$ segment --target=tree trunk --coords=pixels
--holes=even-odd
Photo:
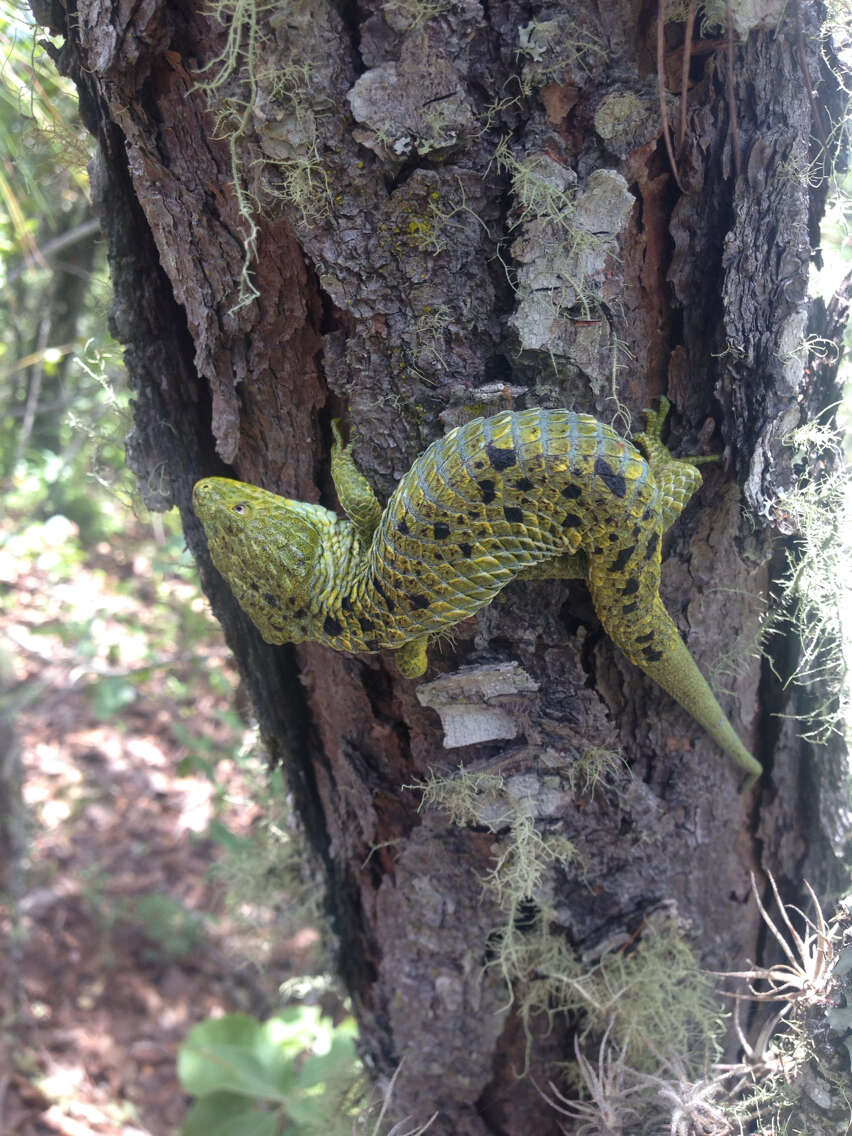
[[[786,898],[796,898],[804,876],[824,895],[841,880],[841,756],[836,742],[818,751],[798,738],[796,695],[782,685],[799,649],[790,627],[780,627],[763,659],[755,648],[793,537],[778,532],[778,495],[796,481],[788,433],[836,401],[834,364],[806,363],[807,275],[825,194],[807,174],[822,148],[809,88],[831,101],[835,86],[818,53],[819,3],[757,5],[755,22],[695,28],[684,69],[685,20],[664,24],[659,49],[656,4],[579,2],[566,9],[506,0],[404,0],[365,6],[300,0],[269,10],[221,0],[217,13],[163,2],[68,10],[58,1],[41,19],[67,37],[58,62],[78,82],[85,119],[99,142],[91,180],[108,239],[115,286],[113,332],[123,341],[137,405],[128,457],[151,508],[178,507],[207,592],[251,690],[271,759],[284,765],[310,843],[325,867],[329,913],[370,1072],[387,1078],[402,1060],[392,1111],[444,1134],[559,1132],[560,1118],[540,1095],[588,1011],[545,1015],[558,982],[533,947],[536,940],[591,968],[607,949],[645,942],[664,915],[678,922],[705,967],[741,969],[765,947],[748,877],[773,872]],[[612,647],[581,582],[517,582],[433,650],[425,679],[403,679],[389,654],[338,654],[321,645],[267,646],[212,565],[190,495],[197,478],[218,473],[334,508],[328,461],[331,418],[342,418],[360,467],[384,499],[418,453],[451,426],[508,408],[569,407],[634,431],[663,392],[674,405],[668,444],[674,453],[721,455],[665,544],[661,596],[744,741],[766,767],[759,786],[740,793],[741,774],[676,704]],[[425,809],[414,785],[432,770],[443,775]],[[663,106],[676,169],[664,145]]]

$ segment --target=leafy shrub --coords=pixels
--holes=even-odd
[[[187,1114],[179,1136],[276,1136],[286,1130],[288,1136],[342,1136],[350,1131],[352,1110],[346,1103],[347,1092],[360,1072],[354,1041],[356,1033],[354,1019],[348,1018],[335,1028],[315,1006],[294,1006],[285,1009],[264,1022],[240,1012],[200,1023],[190,1031],[178,1054],[178,1074],[183,1087],[198,1098]]]

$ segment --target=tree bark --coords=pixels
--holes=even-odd
[[[339,968],[354,1003],[368,1069],[385,1078],[404,1060],[394,1094],[394,1113],[452,1134],[559,1132],[559,1118],[536,1091],[573,1051],[571,1017],[535,1017],[527,1077],[525,1030],[494,960],[508,909],[482,880],[510,839],[505,827],[453,822],[410,787],[432,770],[500,773],[505,799],[534,820],[537,834],[571,840],[579,859],[556,863],[509,914],[519,935],[539,918],[586,960],[642,936],[654,911],[676,912],[706,967],[739,969],[765,947],[748,877],[773,872],[787,898],[797,898],[803,875],[824,895],[839,885],[843,835],[840,744],[816,751],[798,738],[793,694],[782,685],[798,646],[787,628],[762,660],[754,646],[791,538],[774,525],[779,492],[796,480],[786,435],[836,401],[834,365],[803,365],[809,322],[807,275],[825,195],[806,176],[816,153],[810,85],[824,103],[835,98],[833,79],[818,57],[819,4],[767,5],[753,21],[692,36],[685,129],[679,138],[685,23],[663,27],[663,95],[657,87],[657,5],[631,2],[561,6],[460,0],[334,6],[325,0],[254,10],[227,0],[220,13],[154,0],[129,8],[57,2],[40,19],[66,38],[58,63],[78,81],[84,118],[99,142],[91,180],[109,244],[115,291],[112,319],[137,397],[128,458],[152,509],[177,504],[208,595],[251,690],[270,756],[285,768],[309,842],[323,863]],[[319,645],[267,646],[211,565],[189,498],[198,477],[225,473],[295,498],[334,505],[328,466],[331,417],[343,417],[360,467],[384,497],[427,444],[454,424],[509,407],[566,406],[624,426],[665,392],[675,406],[668,445],[676,453],[722,454],[665,544],[662,599],[766,775],[756,790],[739,794],[739,773],[678,707],[620,655],[601,631],[584,584],[518,582],[433,652],[426,680],[404,680],[387,655],[339,655]],[[436,696],[479,704],[479,721],[465,746],[446,748],[430,682],[464,668],[461,684]],[[571,772],[601,750],[623,755],[629,768],[607,787],[587,791]],[[495,666],[514,664],[511,692],[488,696]],[[661,105],[672,132],[676,172],[665,151]],[[215,62],[231,38],[236,68]]]

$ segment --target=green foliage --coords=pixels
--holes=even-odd
[[[139,896],[130,912],[130,917],[152,948],[148,953],[153,958],[177,959],[191,955],[199,946],[204,936],[204,920],[198,913],[188,909],[169,895],[150,893]]]
[[[238,716],[229,710],[221,714],[222,723],[235,738],[243,734],[243,744],[229,754],[239,767],[245,787],[245,800],[237,800],[231,797],[220,779],[221,741],[199,733],[189,710],[184,719],[171,721],[170,731],[187,749],[178,769],[181,776],[200,774],[213,786],[212,816],[205,835],[222,849],[211,871],[225,885],[225,904],[230,917],[256,940],[280,939],[322,922],[321,899],[324,887],[320,870],[301,832],[281,768],[270,769],[256,730],[244,731]],[[226,812],[243,803],[248,807],[260,800],[264,804],[248,832],[234,832],[223,820]]]
[[[16,367],[0,375],[0,400],[7,408],[0,431],[0,475],[6,490],[2,513],[45,521],[56,515],[65,516],[78,527],[82,544],[88,547],[111,537],[123,524],[123,510],[127,510],[133,495],[132,477],[124,466],[123,440],[129,429],[129,395],[124,384],[123,370],[117,365],[118,350],[114,344],[100,351],[91,344],[65,359],[64,370],[46,348],[38,362],[38,375],[31,373],[32,368]],[[50,421],[49,437],[42,433],[41,421]],[[42,295],[34,285],[33,297]]]
[[[94,716],[101,721],[109,721],[114,720],[119,716],[122,709],[135,701],[137,697],[137,690],[133,682],[123,676],[104,676],[100,680],[90,684],[87,690],[90,696],[91,705]]]
[[[91,480],[122,467],[121,431],[112,423],[116,404],[104,399],[104,390],[119,374],[104,332],[103,306],[108,293],[103,248],[95,242],[97,226],[89,205],[87,170],[91,143],[78,118],[73,83],[58,76],[52,62],[38,44],[37,32],[26,9],[0,2],[0,34],[4,43],[4,64],[0,77],[0,145],[5,156],[0,175],[0,413],[0,481],[12,512],[20,503],[29,515],[45,519],[58,512],[76,521],[86,539],[95,540],[105,535],[99,502],[91,499]],[[95,336],[101,354],[84,345]]]
[[[251,767],[243,766],[253,800],[264,800],[263,811],[247,835],[236,835],[215,819],[207,834],[222,847],[225,853],[217,862],[214,873],[225,882],[227,906],[233,918],[256,934],[259,927],[274,928],[275,937],[284,937],[306,926],[319,926],[323,921],[321,902],[324,886],[321,871],[301,833],[280,769],[269,771],[254,752]]]
[[[799,645],[799,657],[787,682],[816,693],[809,707],[798,706],[795,715],[802,726],[802,736],[817,744],[826,742],[833,732],[843,732],[849,717],[850,693],[848,678],[850,649],[847,607],[852,590],[852,471],[845,461],[842,440],[837,431],[817,420],[793,432],[786,441],[795,451],[794,463],[799,472],[796,484],[776,501],[776,513],[780,526],[798,537],[788,554],[786,570],[781,577],[763,633],[767,636],[792,630]]]
[[[199,733],[190,707],[183,715],[170,721],[169,729],[174,739],[184,747],[185,753],[178,765],[178,775],[183,776],[198,774],[206,778],[214,788],[214,812],[217,816],[227,803],[226,791],[218,778],[218,765],[223,755],[219,738]],[[236,739],[243,733],[243,725],[237,713],[230,709],[216,711],[217,718]],[[244,773],[248,770],[247,760],[253,749],[244,744],[233,754],[227,755],[234,758]],[[183,685],[178,681],[179,689],[174,692],[183,695]]]
[[[89,910],[106,940],[107,956],[110,952],[109,941],[119,927],[132,929],[134,936],[144,942],[142,955],[153,962],[177,960],[192,955],[203,943],[206,931],[205,916],[187,908],[168,894],[158,893],[144,893],[133,899],[115,894],[110,885],[110,877],[99,864],[90,866],[81,879],[82,892]]]
[[[191,1107],[181,1129],[181,1136],[227,1136],[252,1134],[274,1136],[285,1131],[292,1136],[348,1136],[355,1111],[348,1096],[360,1070],[355,1049],[356,1026],[351,1018],[334,1027],[315,1006],[288,1007],[263,1023],[245,1014],[233,1014],[203,1022],[192,1029],[178,1052],[178,1075],[185,1090],[199,1098]]]
[[[158,697],[170,699],[177,731],[181,720],[197,716],[198,678],[202,674],[214,684],[233,684],[228,672],[210,671],[198,646],[208,650],[220,637],[199,588],[191,558],[186,551],[176,514],[159,520],[160,543],[151,539],[115,497],[100,496],[101,523],[117,532],[91,549],[76,524],[59,514],[42,521],[28,518],[27,485],[20,484],[10,498],[10,514],[0,526],[0,574],[5,581],[25,580],[34,597],[25,626],[30,651],[48,661],[75,669],[76,681],[85,692],[96,719],[121,723],[121,711],[149,689],[156,678]],[[239,738],[244,730],[235,715],[220,711],[219,720],[223,728],[214,738],[194,724],[191,741],[194,748],[223,746],[223,737]],[[17,612],[19,593],[7,588],[0,596],[0,606]],[[128,548],[146,589],[144,600],[139,598],[140,581],[128,572]],[[38,500],[43,487],[33,475],[32,501]]]
[[[35,254],[35,218],[55,214],[57,207],[66,212],[75,199],[83,199],[88,192],[86,165],[90,155],[88,138],[77,117],[75,89],[70,81],[59,76],[52,62],[39,46],[31,13],[22,5],[3,0],[0,4],[0,37],[3,43],[3,65],[0,77],[0,149],[6,158],[0,171],[0,254],[6,256],[24,253]]]
[[[36,44],[36,31],[26,11],[0,2],[0,27],[6,45],[0,83],[0,142],[6,159],[0,181],[0,390],[0,484],[3,490],[2,513],[14,522],[9,533],[0,533],[0,551],[28,554],[25,543],[44,538],[45,561],[52,556],[51,571],[69,570],[80,549],[110,537],[122,522],[107,495],[117,489],[129,498],[130,477],[123,469],[123,436],[127,431],[127,395],[121,388],[116,348],[103,335],[103,313],[95,308],[106,296],[105,264],[93,271],[95,221],[89,216],[87,165],[90,143],[78,119],[73,85],[57,75],[53,64]],[[75,527],[62,547],[53,540],[50,519],[65,516]],[[99,705],[102,710],[117,692],[104,689]],[[55,263],[50,257],[53,246],[63,254]],[[101,347],[85,341],[96,334]]]

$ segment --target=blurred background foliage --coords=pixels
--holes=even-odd
[[[0,0],[0,42],[3,46],[0,86],[0,487],[0,579],[12,585],[27,563],[35,573],[33,591],[46,584],[57,600],[40,630],[57,629],[64,645],[90,664],[96,716],[107,719],[134,698],[135,685],[146,678],[145,664],[158,665],[178,647],[188,654],[196,640],[221,637],[208,616],[176,514],[146,515],[124,462],[124,439],[131,426],[128,389],[119,346],[109,335],[108,314],[111,293],[105,248],[89,198],[88,171],[94,142],[80,123],[73,84],[60,76],[40,44],[44,29],[36,29],[28,8]],[[141,592],[144,611],[122,610],[115,597]],[[85,566],[85,587],[70,587]],[[117,637],[113,619],[123,624]]]
[[[92,142],[79,121],[72,84],[60,77],[39,44],[27,9],[0,0],[0,41],[4,45],[0,83],[0,299],[2,314],[0,321],[0,476],[5,510],[38,521],[60,513],[78,525],[81,539],[89,544],[113,530],[117,522],[106,493],[93,491],[94,484],[126,492],[130,481],[123,472],[122,436],[128,399],[117,348],[107,332],[107,308],[110,293],[105,254],[89,199],[87,166]]]

